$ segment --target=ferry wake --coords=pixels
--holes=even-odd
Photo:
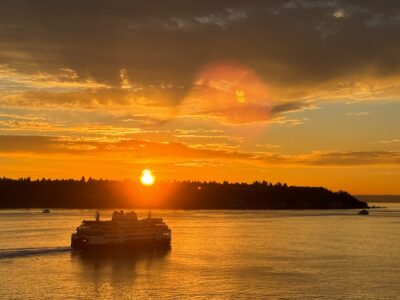
[[[171,239],[171,230],[162,218],[152,218],[150,212],[147,218],[142,219],[138,219],[136,212],[129,212],[125,213],[121,210],[113,213],[111,220],[100,221],[100,214],[96,211],[96,219],[91,221],[84,220],[82,223],[71,236],[71,247],[78,250],[89,249],[116,248],[128,248],[139,249],[147,247],[153,247],[166,246],[170,245]]]

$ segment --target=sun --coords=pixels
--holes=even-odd
[[[152,171],[148,169],[143,169],[141,175],[140,180],[143,185],[146,186],[152,186],[155,182],[155,177],[152,173]]]

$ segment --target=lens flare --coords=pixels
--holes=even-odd
[[[271,100],[268,86],[255,70],[247,66],[238,63],[230,62],[221,62],[206,65],[201,69],[191,91],[188,96],[185,102],[186,114],[202,115],[206,114],[210,116],[218,119],[222,122],[235,125],[257,123],[266,123],[271,117]]]
[[[246,99],[245,92],[241,90],[236,90],[235,95],[236,93],[236,98],[239,103],[245,103],[246,101]]]
[[[141,183],[145,186],[152,186],[155,182],[155,177],[152,173],[152,171],[148,169],[143,169],[142,172],[140,179]]]

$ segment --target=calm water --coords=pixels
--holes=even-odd
[[[38,211],[14,210],[0,211],[0,299],[54,299],[163,298],[228,298],[309,299],[400,299],[400,205],[387,203],[388,209],[373,210],[369,216],[356,216],[355,211],[153,211],[153,216],[163,216],[172,229],[173,235],[172,250],[155,253],[141,253],[133,255],[106,253],[89,256],[69,251],[70,234],[84,218],[93,218],[93,211],[71,210],[53,210],[51,214],[43,214]],[[139,216],[144,217],[146,213],[139,210]],[[110,216],[111,212],[103,212],[103,216]]]

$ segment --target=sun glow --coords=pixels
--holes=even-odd
[[[155,177],[152,173],[152,171],[148,169],[143,169],[142,172],[140,179],[141,183],[145,186],[151,186],[153,185],[155,181]]]

